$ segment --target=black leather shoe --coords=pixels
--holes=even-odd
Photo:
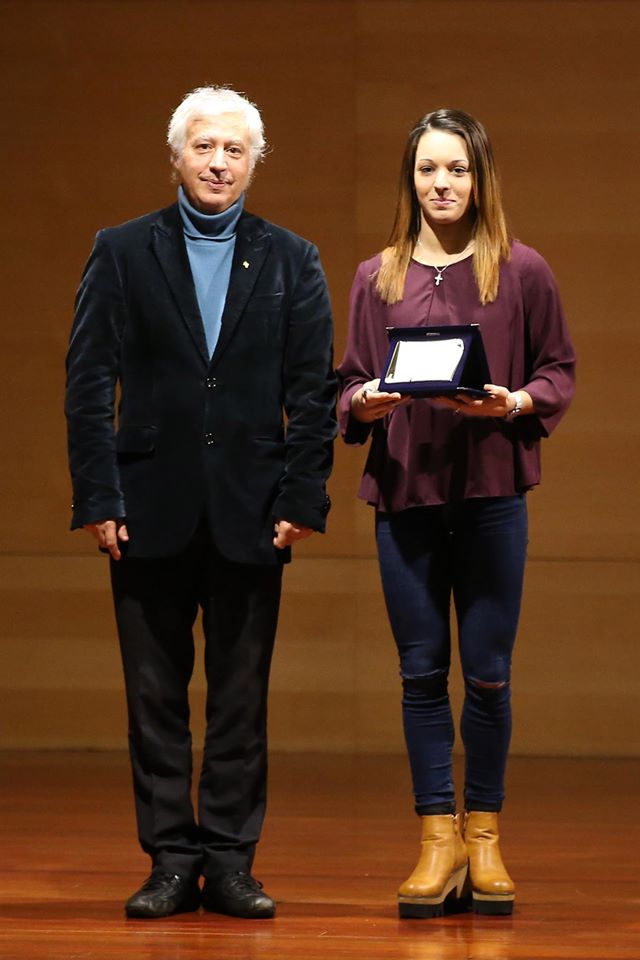
[[[162,872],[153,872],[138,891],[126,901],[125,912],[128,917],[152,919],[166,917],[179,913],[196,911],[200,904],[200,889],[196,880]]]
[[[202,905],[205,910],[250,919],[266,919],[274,917],[276,910],[276,903],[263,891],[261,883],[245,872],[230,872],[215,878],[206,879],[202,893]]]

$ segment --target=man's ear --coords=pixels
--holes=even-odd
[[[181,183],[180,170],[179,172],[180,155],[170,150],[169,158],[171,170],[171,174],[170,178],[173,183]]]

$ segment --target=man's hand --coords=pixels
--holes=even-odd
[[[314,531],[307,527],[291,523],[285,520],[278,520],[275,525],[275,536],[273,540],[274,546],[280,549],[290,546],[295,542],[310,537]]]
[[[119,560],[121,557],[121,552],[119,548],[119,541],[129,541],[129,536],[125,523],[121,520],[108,520],[93,524],[85,524],[84,529],[97,539],[100,547],[106,548],[114,560]]]

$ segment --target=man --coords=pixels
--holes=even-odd
[[[79,289],[68,357],[67,417],[74,500],[72,528],[85,527],[110,555],[111,578],[127,694],[130,745],[139,840],[152,862],[152,874],[125,906],[128,917],[162,917],[199,908],[250,918],[273,917],[276,905],[250,873],[265,810],[267,686],[280,597],[281,570],[293,543],[324,529],[329,502],[324,485],[331,468],[335,426],[330,303],[315,246],[243,210],[244,195],[264,147],[263,124],[256,108],[233,90],[205,87],[188,94],[170,119],[168,141],[180,185],[176,204],[114,228],[99,231]],[[207,723],[196,819],[192,806],[188,687],[194,660],[192,626],[200,608],[206,641]],[[115,426],[116,388],[120,395]]]

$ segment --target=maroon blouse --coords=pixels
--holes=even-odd
[[[491,304],[480,305],[471,256],[448,266],[438,287],[434,284],[435,269],[412,260],[408,269],[403,300],[390,306],[379,299],[372,276],[380,266],[380,254],[359,265],[351,291],[349,334],[344,358],[338,369],[341,388],[340,428],[347,443],[363,444],[371,433],[372,443],[358,495],[380,510],[393,512],[414,506],[438,504],[465,498],[503,496],[525,491],[540,482],[540,439],[549,435],[567,409],[575,389],[575,355],[562,310],[555,278],[545,260],[534,250],[514,240],[511,259],[501,264],[498,298]],[[501,418],[474,418],[456,415],[426,399],[416,399],[373,424],[362,424],[350,415],[351,398],[364,382],[380,376],[389,345],[386,327],[465,324],[479,323],[493,383],[512,390],[525,389],[532,397],[536,412],[508,421]]]

